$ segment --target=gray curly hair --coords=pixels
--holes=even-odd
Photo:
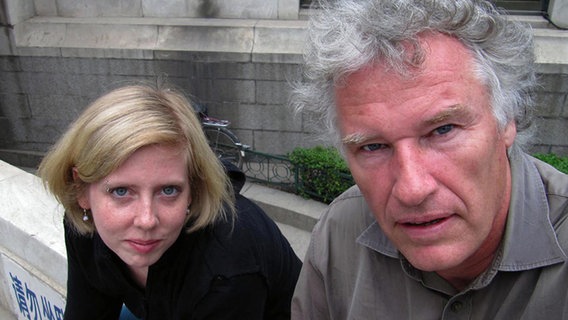
[[[411,66],[419,65],[424,57],[418,38],[422,32],[436,32],[455,37],[469,49],[475,61],[476,75],[487,87],[491,95],[494,116],[502,129],[511,121],[515,121],[518,133],[515,144],[523,146],[531,135],[532,94],[536,81],[532,32],[527,26],[511,20],[487,1],[475,0],[320,0],[315,14],[310,19],[308,30],[308,41],[305,54],[304,79],[294,84],[291,103],[297,113],[306,113],[327,138],[331,137],[336,145],[340,147],[340,139],[336,124],[334,88],[344,77],[368,64],[379,60],[387,63],[394,71],[405,74]],[[410,55],[404,50],[409,42],[413,51]]]

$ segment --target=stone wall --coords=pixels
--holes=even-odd
[[[290,87],[289,82],[300,78],[306,20],[168,18],[152,17],[98,17],[86,14],[67,17],[48,15],[62,12],[48,13],[49,6],[77,5],[96,2],[62,0],[0,0],[0,141],[0,158],[19,165],[32,166],[91,100],[114,87],[138,81],[166,81],[175,85],[196,99],[207,104],[211,115],[231,120],[231,127],[245,144],[251,145],[256,151],[274,154],[284,154],[299,146],[307,147],[322,143],[313,139],[311,131],[304,127],[301,118],[294,117],[287,104]],[[554,29],[544,19],[537,17],[522,17],[533,25],[537,44],[537,55],[542,84],[538,94],[538,132],[532,151],[568,155],[568,101],[568,32]],[[112,2],[97,1],[100,10]],[[121,4],[145,2],[124,0],[115,3]],[[249,3],[244,0],[224,3]]]
[[[298,78],[299,68],[297,64],[237,62],[212,62],[161,60],[70,58],[56,57],[0,57],[0,69],[2,73],[0,80],[0,148],[24,150],[46,151],[74,118],[94,99],[111,88],[128,83],[166,81],[208,106],[210,115],[232,121],[231,128],[241,139],[243,143],[249,144],[256,150],[268,153],[284,153],[296,146],[306,146],[301,125],[286,106],[290,86],[288,80]]]
[[[0,149],[13,149],[45,152],[74,118],[94,99],[106,91],[119,85],[144,81],[152,83],[165,81],[174,85],[196,100],[208,104],[210,115],[232,120],[231,127],[243,142],[262,152],[276,154],[283,154],[298,146],[308,146],[316,144],[304,130],[302,122],[286,107],[290,90],[289,80],[300,78],[300,65],[292,63],[215,62],[188,60],[154,60],[124,59],[11,56],[1,56],[0,64]],[[537,96],[538,107],[536,124],[538,128],[533,150],[568,155],[568,74],[541,74],[542,87]]]
[[[537,129],[533,144],[531,151],[545,153],[551,152],[568,157],[568,74],[562,73],[555,74],[547,73],[544,74],[540,73],[540,90],[536,93],[537,107],[535,114],[536,118],[535,123]]]
[[[67,263],[63,232],[63,210],[52,195],[45,190],[37,177],[10,165],[0,160],[0,203],[2,204],[0,212],[0,309],[7,311],[14,316],[5,319],[62,319],[66,291]]]

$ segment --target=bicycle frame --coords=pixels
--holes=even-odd
[[[230,124],[230,120],[219,119],[206,115],[206,107],[200,105],[199,108],[194,107],[199,117],[204,132],[212,149],[219,158],[219,159],[229,161],[241,168],[247,150],[249,150],[250,146],[241,143],[239,139],[228,127]]]

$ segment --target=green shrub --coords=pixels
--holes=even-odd
[[[558,169],[558,170],[567,174],[568,174],[568,157],[560,157],[555,154],[550,153],[548,154],[534,154],[533,156],[553,166]]]
[[[346,163],[337,150],[332,147],[326,147],[319,146],[311,148],[295,148],[288,156],[294,167],[296,174],[296,187],[300,195],[327,203],[331,202],[337,196],[354,184],[354,182]]]

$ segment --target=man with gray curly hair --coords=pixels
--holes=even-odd
[[[478,0],[322,0],[309,24],[304,81],[295,87],[293,104],[297,111],[319,121],[315,127],[332,137],[346,158],[356,184],[333,202],[315,227],[293,300],[291,316],[295,319],[559,319],[568,319],[568,176],[525,153],[521,148],[530,135],[533,104],[531,93],[536,84],[532,33],[530,29],[509,19],[489,2]]]

